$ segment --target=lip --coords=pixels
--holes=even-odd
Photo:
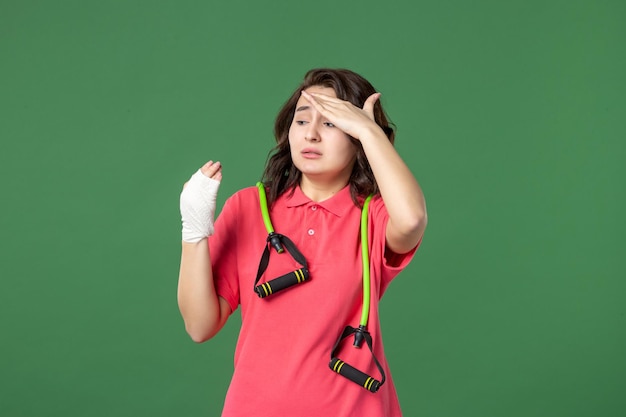
[[[317,150],[313,148],[306,148],[301,151],[301,155],[305,158],[310,159],[316,159],[321,157],[322,153]]]

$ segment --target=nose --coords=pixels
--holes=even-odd
[[[319,139],[318,135],[312,134],[307,133],[305,136],[305,140],[311,142],[318,142],[319,140]]]
[[[318,118],[313,117],[315,118],[310,122],[312,123],[308,123],[307,128],[305,132],[305,140],[312,142],[317,142],[321,140],[321,139],[318,128]]]

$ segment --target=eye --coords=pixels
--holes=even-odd
[[[305,122],[307,121],[300,120],[295,120],[295,124],[300,125],[298,126],[302,126],[307,123]]]
[[[323,124],[327,127],[334,127],[336,126],[332,123],[330,122],[326,122]]]

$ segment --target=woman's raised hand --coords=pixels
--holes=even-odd
[[[356,139],[360,139],[366,130],[376,129],[383,130],[375,123],[374,112],[374,106],[380,97],[381,93],[375,93],[369,96],[361,109],[350,102],[326,95],[317,93],[310,93],[303,90],[302,95],[318,112],[330,122],[347,134]]]
[[[209,178],[213,179],[217,181],[221,181],[222,177],[222,167],[220,162],[218,160],[217,162],[209,161],[200,168],[202,174]]]
[[[195,243],[213,234],[214,229],[213,225],[216,206],[217,194],[222,176],[222,167],[220,162],[209,161],[204,165],[184,184],[180,199],[180,207],[182,222],[182,241]]]

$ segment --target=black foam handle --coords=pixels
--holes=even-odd
[[[260,298],[264,298],[290,287],[304,282],[309,279],[309,273],[307,268],[302,268],[289,273],[261,284],[255,287],[254,290]]]
[[[381,382],[355,368],[335,356],[330,362],[329,365],[332,370],[343,376],[373,393],[377,392],[381,385]]]

